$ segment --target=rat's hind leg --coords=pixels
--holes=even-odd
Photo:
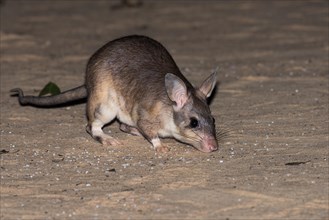
[[[133,127],[123,123],[121,123],[120,126],[120,130],[124,132],[128,133],[132,135],[138,136],[142,136],[142,135],[137,128]]]
[[[96,140],[100,142],[104,145],[117,145],[121,143],[114,138],[109,135],[104,133],[102,129],[102,128],[105,124],[109,123],[114,120],[117,114],[117,112],[114,105],[108,104],[109,103],[106,96],[105,100],[99,99],[99,97],[95,98],[94,96],[90,95],[88,101],[87,106],[88,124],[86,129],[89,134]]]

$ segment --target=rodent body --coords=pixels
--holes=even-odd
[[[120,144],[116,139],[103,132],[102,127],[117,118],[120,123],[120,129],[125,132],[145,137],[157,151],[163,152],[168,150],[161,142],[160,138],[173,137],[178,140],[191,145],[204,152],[211,152],[218,148],[215,132],[214,120],[206,100],[210,95],[216,83],[216,72],[207,78],[199,88],[195,89],[182,74],[168,51],[158,42],[148,37],[135,35],[121,38],[111,41],[99,49],[89,60],[86,71],[85,85],[68,91],[56,96],[44,97],[24,96],[20,89],[11,90],[18,94],[20,103],[25,105],[46,106],[52,106],[87,97],[87,115],[88,121],[87,130],[93,138],[106,145]]]

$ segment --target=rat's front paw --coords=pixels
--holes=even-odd
[[[166,153],[170,151],[170,148],[166,146],[162,145],[160,146],[155,148],[156,152],[159,153]]]
[[[154,148],[157,153],[165,153],[169,152],[170,149],[167,146],[163,145],[158,137],[157,137],[153,139],[152,138],[151,142]]]

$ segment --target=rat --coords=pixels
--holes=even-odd
[[[119,38],[108,42],[94,53],[89,60],[86,67],[85,84],[57,95],[40,97],[36,96],[25,96],[21,88],[11,89],[12,95],[17,95],[20,104],[38,107],[52,107],[87,98],[86,112],[88,123],[86,127],[87,132],[96,140],[105,145],[116,145],[121,144],[117,139],[103,132],[103,127],[114,120],[118,119],[121,131],[136,135],[142,136],[149,141],[157,152],[166,152],[170,149],[161,143],[161,138],[172,138],[192,146],[203,152],[211,152],[218,149],[215,127],[215,120],[211,113],[207,100],[211,95],[216,85],[217,70],[204,80],[200,87],[196,88],[184,77],[172,57],[162,44],[155,40],[145,36],[133,35]]]

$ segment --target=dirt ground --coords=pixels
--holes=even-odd
[[[1,219],[242,219],[328,219],[329,172],[328,137],[328,1],[160,1],[146,1],[138,7],[121,7],[117,1],[7,1],[1,3],[1,127],[1,189]],[[212,153],[204,153],[170,139],[164,141],[172,149],[168,154],[156,155],[146,140],[120,132],[117,122],[105,128],[125,144],[120,147],[105,147],[94,141],[85,131],[85,104],[60,108],[44,109],[20,106],[16,97],[10,97],[9,89],[20,87],[28,94],[37,95],[41,88],[50,81],[55,82],[64,90],[83,84],[85,64],[90,55],[107,41],[129,34],[143,34],[161,41],[172,54],[181,70],[192,83],[198,85],[215,67],[219,66],[219,85],[211,106],[217,128],[226,134],[219,140],[220,150]]]

